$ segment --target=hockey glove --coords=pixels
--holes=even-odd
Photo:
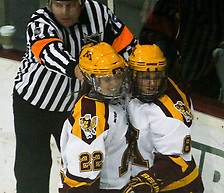
[[[155,193],[155,192],[152,186],[149,182],[144,182],[138,177],[136,177],[132,179],[125,187],[123,193]]]

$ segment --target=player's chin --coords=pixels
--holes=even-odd
[[[147,93],[145,94],[152,95],[157,93],[157,89],[148,89],[144,92]]]

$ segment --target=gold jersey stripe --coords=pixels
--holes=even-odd
[[[164,97],[159,98],[159,100],[168,110],[171,114],[173,118],[175,118],[181,120],[183,122],[184,122],[183,117],[181,113],[181,112],[176,109],[172,100],[166,95],[162,96]]]
[[[177,164],[177,165],[181,166],[182,170],[182,172],[185,172],[187,170],[188,166],[188,164],[184,161],[182,157],[179,157],[175,158],[170,156],[169,155],[170,159],[173,159],[171,160]]]
[[[74,124],[73,125],[72,132],[73,134],[81,139],[82,139],[81,128],[80,123],[79,125],[79,120],[76,120],[75,118],[77,117],[81,117],[81,111],[80,111],[82,103],[82,99],[83,97],[75,104],[74,113],[72,115],[74,118],[75,120]],[[80,129],[77,129],[78,128]]]
[[[65,183],[71,187],[76,187],[77,188],[78,187],[87,185],[87,183],[85,182],[79,182],[71,179],[66,176],[65,175],[64,183]]]
[[[175,88],[180,95],[183,100],[184,104],[186,105],[189,110],[190,110],[190,107],[185,94],[182,92],[174,82],[174,81],[169,78],[168,78],[171,83]]]
[[[64,183],[65,183],[71,187],[76,187],[77,188],[83,186],[89,186],[93,184],[99,177],[98,175],[91,183],[84,182],[80,182],[69,178],[70,177],[65,176]]]
[[[168,191],[180,188],[185,186],[189,184],[197,178],[199,174],[198,169],[196,166],[195,169],[187,176],[175,182],[174,182],[163,189],[162,188],[161,192]]]
[[[172,79],[168,78],[171,83],[176,89],[178,93],[179,93],[182,98],[184,103],[187,107],[191,115],[192,121],[194,118],[194,117],[192,113],[191,114],[191,109],[186,96],[178,87],[174,82]]]

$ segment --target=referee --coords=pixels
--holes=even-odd
[[[13,96],[13,107],[16,143],[15,175],[17,182],[17,193],[49,193],[49,183],[50,171],[52,163],[50,145],[50,141],[51,135],[53,135],[59,148],[59,141],[62,125],[72,109],[82,82],[82,75],[77,67],[79,55],[82,47],[89,42],[99,42],[103,41],[110,44],[127,60],[129,54],[136,43],[136,39],[124,24],[104,5],[98,2],[90,0],[49,0],[46,7],[38,10],[32,15],[27,27],[26,38],[27,36],[27,50],[24,56],[15,80]]]

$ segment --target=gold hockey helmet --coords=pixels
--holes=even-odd
[[[86,46],[82,51],[80,55],[79,62],[79,67],[83,74],[86,80],[92,87],[93,93],[97,94],[97,98],[100,98],[112,100],[111,99],[119,98],[123,93],[123,88],[125,77],[125,69],[124,69],[127,65],[124,60],[117,52],[112,46],[104,42],[99,43],[99,44],[91,46]]]
[[[166,63],[166,59],[158,46],[154,44],[152,45],[141,45],[137,44],[135,48],[131,55],[130,55],[128,63],[131,69],[133,69],[137,71],[164,71],[165,69]]]
[[[131,75],[130,79],[131,83],[131,90],[133,95],[141,100],[141,101],[146,102],[150,102],[157,98],[159,98],[164,92],[167,78],[166,75],[166,59],[163,54],[160,48],[156,45],[155,44],[151,45],[140,45],[138,44],[130,55],[128,63],[131,71]]]

